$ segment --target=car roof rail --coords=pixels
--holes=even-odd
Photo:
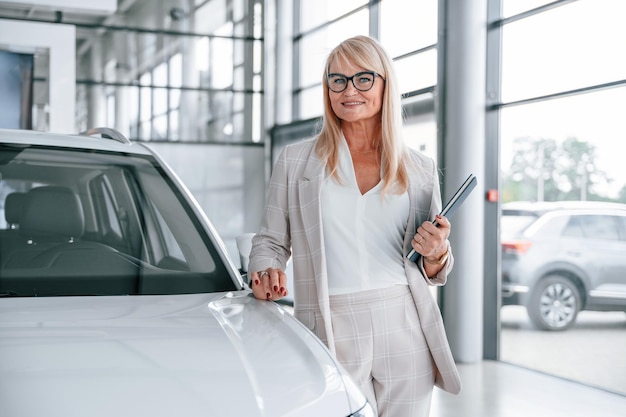
[[[91,136],[100,134],[101,138],[112,139],[125,144],[131,144],[131,141],[118,131],[116,129],[104,127],[99,127],[97,128],[93,128],[86,131],[80,133],[80,135]]]

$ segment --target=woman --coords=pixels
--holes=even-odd
[[[259,232],[254,238],[250,257],[251,285],[256,299],[276,300],[286,295],[285,264],[293,255],[294,283],[294,315],[323,341],[360,386],[381,417],[428,416],[434,384],[454,394],[460,391],[460,381],[447,341],[440,313],[428,289],[428,285],[443,285],[454,262],[448,240],[451,225],[446,218],[437,216],[442,206],[436,167],[432,159],[405,147],[401,136],[402,118],[400,95],[392,61],[378,42],[365,36],[357,36],[341,43],[328,55],[323,76],[325,110],[322,129],[318,137],[287,146],[280,155],[270,181],[265,215]],[[416,263],[405,257],[413,247],[421,256]]]

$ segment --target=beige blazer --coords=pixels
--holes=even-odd
[[[324,165],[314,151],[315,139],[310,139],[289,145],[282,151],[275,165],[269,185],[265,213],[259,232],[254,236],[248,271],[259,271],[269,267],[284,269],[289,258],[293,254],[294,315],[328,345],[334,355],[335,349],[330,312],[326,262],[321,223],[320,190],[326,174]],[[460,389],[460,378],[447,339],[440,311],[429,290],[429,285],[444,285],[454,262],[451,252],[446,265],[440,273],[432,279],[427,278],[421,263],[417,264],[405,258],[405,268],[409,284],[421,322],[423,331],[436,367],[435,385],[451,393],[458,393]],[[440,188],[435,164],[433,160],[416,151],[410,151],[414,165],[409,167],[410,179],[409,193],[411,214],[404,239],[404,253],[410,252],[412,236],[423,221],[432,220],[441,209]]]

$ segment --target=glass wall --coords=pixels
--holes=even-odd
[[[111,24],[98,41],[83,53],[79,62],[78,83],[84,85],[88,94],[78,97],[78,108],[89,109],[90,115],[78,120],[80,130],[84,130],[95,123],[115,127],[134,140],[153,141],[214,142],[250,142],[259,143],[263,140],[260,114],[263,90],[263,33],[262,2],[253,0],[197,1],[193,9],[185,10],[176,1],[162,0],[158,2],[135,2],[123,14],[124,30],[117,30],[121,23]],[[82,28],[95,34],[102,27]],[[101,94],[106,94],[106,104],[99,104]]]
[[[626,363],[622,357],[626,319],[626,205],[615,205],[626,202],[626,174],[621,156],[626,152],[626,122],[622,110],[626,104],[626,55],[619,52],[626,39],[623,18],[626,14],[626,3],[620,0],[536,1],[503,0],[502,19],[492,30],[502,30],[501,100],[499,104],[502,187],[502,298],[500,356],[502,360],[624,394],[626,390]],[[610,231],[601,225],[611,223]]]

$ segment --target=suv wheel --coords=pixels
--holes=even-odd
[[[572,281],[562,276],[556,275],[550,275],[539,282],[534,290],[527,306],[528,313],[531,321],[535,327],[544,330],[566,330],[574,324],[581,305],[581,299],[579,291]]]

